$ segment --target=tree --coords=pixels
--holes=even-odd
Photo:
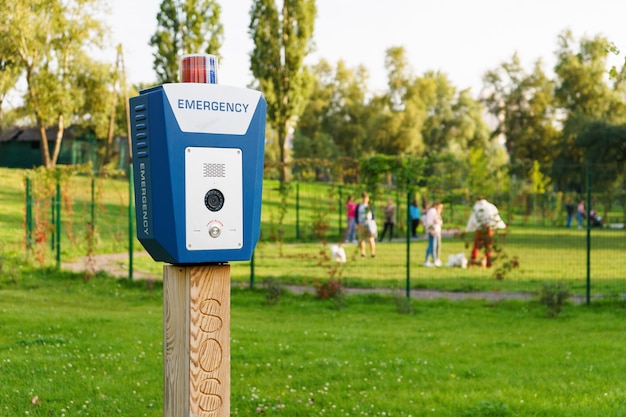
[[[251,21],[249,27],[255,46],[251,54],[250,68],[267,100],[267,109],[268,121],[277,133],[280,156],[280,161],[283,165],[280,177],[282,183],[288,178],[288,166],[289,144],[287,137],[291,134],[298,117],[302,114],[309,91],[310,77],[303,64],[304,59],[311,49],[316,11],[315,0],[283,0],[280,14],[274,0],[254,0],[250,13]]]
[[[389,89],[386,94],[374,98],[368,103],[370,119],[368,125],[370,152],[381,153],[387,155],[420,155],[423,151],[423,145],[420,134],[420,129],[425,116],[425,111],[421,93],[415,94],[413,87],[416,79],[408,63],[406,56],[406,50],[402,47],[391,47],[386,50],[385,61],[385,67],[387,71]]]
[[[486,156],[495,156],[496,151],[488,127],[483,118],[483,106],[477,100],[472,97],[469,89],[458,92],[456,88],[449,80],[445,74],[429,71],[416,81],[416,85],[420,86],[424,119],[420,129],[425,154],[431,157],[439,155],[450,154],[457,158],[466,159],[470,148],[481,149]]]
[[[113,139],[115,135],[127,136],[127,127],[124,104],[124,90],[126,86],[122,83],[119,62],[122,46],[118,46],[118,65],[114,66],[108,63],[92,62],[86,64],[76,79],[77,86],[87,92],[84,96],[73,123],[80,126],[80,131],[95,135],[96,138],[106,138],[106,145],[101,149],[103,152],[101,160],[104,166],[112,161],[113,153]]]
[[[364,119],[367,73],[362,66],[354,70],[347,68],[344,62],[340,60],[334,69],[326,60],[321,60],[318,64],[310,68],[312,79],[311,93],[303,113],[297,122],[297,133],[294,142],[294,157],[303,157],[312,155],[299,152],[296,148],[296,140],[308,138],[314,141],[324,136],[332,142],[332,149],[336,149],[335,157],[345,157],[357,160],[366,146],[365,142],[366,138],[365,123]]]
[[[2,107],[7,94],[13,89],[17,82],[22,71],[14,46],[7,42],[0,42],[0,133],[4,128],[4,120]],[[6,21],[4,13],[3,6],[0,6],[0,21]],[[6,29],[0,25],[0,33],[4,33]]]
[[[559,142],[558,151],[551,177],[558,181],[560,189],[572,187],[582,190],[585,179],[579,168],[588,161],[585,149],[577,143],[576,138],[596,122],[601,122],[613,125],[619,125],[626,122],[626,103],[623,98],[626,91],[626,85],[619,79],[610,79],[607,58],[611,48],[610,43],[601,36],[581,39],[577,49],[573,49],[574,40],[571,32],[567,31],[560,36],[555,71],[557,75],[556,97],[564,115],[562,134]]]
[[[617,187],[623,187],[624,172],[626,167],[626,124],[616,125],[612,125],[603,121],[596,121],[588,125],[586,129],[577,136],[575,140],[576,146],[584,150],[587,160],[593,166],[593,186],[594,190],[610,191]]]
[[[559,133],[556,127],[556,114],[554,94],[554,82],[547,77],[543,71],[541,61],[536,61],[532,74],[527,74],[522,67],[518,55],[514,54],[510,61],[502,63],[500,67],[487,73],[484,77],[486,94],[483,101],[497,124],[493,133],[494,137],[504,137],[506,149],[511,163],[511,173],[521,178],[528,178],[535,160],[545,167],[550,167],[554,158]]]
[[[219,51],[223,42],[223,27],[220,22],[221,8],[215,0],[163,0],[160,6],[160,10],[157,15],[158,28],[150,40],[150,45],[156,48],[153,65],[159,83],[178,82],[179,60],[183,54],[198,53],[207,53],[219,56]]]
[[[43,166],[54,167],[59,156],[65,125],[72,120],[81,107],[85,99],[85,90],[81,88],[78,77],[92,60],[86,54],[87,48],[97,44],[102,37],[103,29],[101,23],[93,18],[100,4],[97,0],[64,1],[56,0],[25,0],[17,2],[3,2],[0,8],[4,19],[3,40],[9,50],[14,51],[15,61],[23,71],[26,85],[25,109],[32,114],[40,134],[40,140]],[[50,154],[46,129],[53,125],[57,127],[57,134],[54,148]]]

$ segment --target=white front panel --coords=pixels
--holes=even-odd
[[[222,148],[188,147],[185,151],[185,186],[186,248],[192,250],[241,249],[243,242],[243,191],[242,150],[234,148]]]
[[[241,135],[246,134],[261,97],[260,91],[211,84],[191,83],[177,83],[175,84],[164,84],[163,89],[172,109],[174,115],[180,127],[183,132]]]

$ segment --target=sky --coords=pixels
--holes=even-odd
[[[569,28],[576,39],[603,35],[616,44],[624,53],[611,59],[611,64],[622,65],[626,51],[626,0],[404,0],[317,0],[317,16],[314,35],[315,50],[307,59],[307,63],[314,64],[323,58],[333,64],[342,58],[350,69],[363,64],[369,71],[369,88],[375,92],[386,89],[385,52],[390,47],[403,46],[414,74],[421,75],[427,71],[439,71],[445,74],[458,89],[471,88],[476,95],[481,91],[483,74],[510,60],[516,51],[525,69],[530,71],[537,60],[542,59],[547,74],[552,75],[559,34]],[[105,19],[112,31],[111,45],[102,57],[115,63],[115,46],[122,42],[126,72],[130,83],[152,82],[156,79],[152,69],[152,49],[148,43],[156,28],[156,16],[161,0],[110,0],[111,14]],[[221,7],[225,38],[221,51],[219,84],[246,87],[253,78],[249,70],[249,55],[253,45],[248,33],[249,16],[252,0],[217,0]]]

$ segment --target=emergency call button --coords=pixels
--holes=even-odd
[[[221,232],[221,228],[218,226],[213,226],[209,228],[209,234],[212,238],[216,238],[220,236]]]

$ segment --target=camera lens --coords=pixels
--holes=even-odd
[[[216,189],[210,189],[205,195],[204,202],[205,200],[205,206],[211,211],[215,212],[221,210],[224,204],[224,198],[223,193]]]

